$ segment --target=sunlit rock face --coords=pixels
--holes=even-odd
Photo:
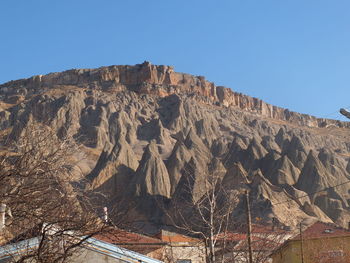
[[[350,220],[349,197],[350,184],[332,187],[349,180],[350,123],[314,117],[289,111],[206,81],[204,77],[175,72],[171,66],[158,66],[146,62],[133,66],[112,66],[95,69],[77,69],[14,81],[0,85],[0,133],[14,139],[30,119],[50,125],[60,137],[70,133],[81,146],[77,166],[89,183],[86,187],[93,188],[107,196],[108,206],[117,206],[120,200],[134,201],[138,204],[132,211],[133,215],[162,225],[163,215],[157,205],[165,200],[170,204],[187,188],[192,199],[199,200],[203,194],[205,177],[213,173],[207,164],[213,164],[226,188],[239,194],[242,189],[251,189],[253,215],[268,220],[273,216],[286,225],[294,225],[304,218],[317,218],[324,221],[332,221],[346,226]],[[189,170],[192,174],[191,180],[186,180]]]

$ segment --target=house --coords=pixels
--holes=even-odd
[[[167,244],[164,249],[162,261],[166,262],[191,263],[201,263],[206,261],[206,251],[205,244],[199,239],[164,230],[162,230],[155,236]]]
[[[149,263],[161,263],[163,262],[146,256],[136,252],[122,248],[107,242],[94,238],[88,238],[82,245],[76,253],[70,258],[70,262],[75,263],[142,263],[140,262]],[[40,239],[37,237],[29,239],[23,240],[16,243],[10,244],[0,247],[0,263],[10,262],[14,259],[18,259],[17,260],[26,255],[29,251],[37,249],[40,243]]]
[[[251,241],[252,254],[254,262],[264,263],[273,261],[270,257],[272,251],[279,247],[283,242],[291,236],[290,231],[282,230],[284,229],[274,227],[257,224],[252,224]],[[242,227],[233,231],[222,233],[216,236],[217,241],[216,256],[216,260],[219,262],[229,262],[244,263],[249,262],[249,252],[248,239],[246,227]]]
[[[74,253],[70,261],[74,263],[105,262],[142,262],[157,263],[161,262],[196,263],[200,263],[205,262],[205,245],[198,239],[167,231],[160,231],[156,236],[152,237],[111,227],[102,232],[93,236],[84,241]],[[9,262],[12,258],[18,259],[24,256],[29,256],[34,259],[37,253],[40,242],[40,236],[42,232],[42,226],[39,225],[29,231],[23,233],[5,245],[0,246],[0,263],[5,262]],[[55,246],[46,250],[57,255],[62,252],[63,246],[68,240],[57,241],[50,244]],[[59,230],[59,228],[52,226],[53,233]],[[48,238],[45,246],[50,245]],[[73,242],[78,243],[79,239]],[[64,241],[61,249],[60,245]]]
[[[311,263],[315,262],[324,263],[345,263],[350,262],[350,231],[330,223],[315,222],[301,233],[289,239],[280,247],[273,252],[271,256],[273,260],[273,263],[300,263],[298,262]]]
[[[113,228],[102,234],[97,235],[96,238],[97,239],[128,249],[165,262],[194,263],[200,263],[205,262],[205,246],[200,240],[173,232],[163,230],[153,237],[146,236],[141,234],[134,233],[119,229]]]
[[[167,243],[159,239],[136,233],[131,232],[116,228],[111,228],[103,233],[96,235],[95,238],[102,241],[139,253],[150,257],[158,259],[162,259],[163,255],[164,248]]]

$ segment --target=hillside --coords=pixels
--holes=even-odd
[[[206,165],[215,162],[215,170],[222,172],[222,180],[227,189],[250,189],[253,217],[259,217],[268,222],[275,216],[282,224],[294,226],[304,218],[332,221],[347,227],[350,217],[349,201],[350,177],[350,123],[327,119],[321,119],[274,106],[207,81],[203,77],[175,72],[171,66],[156,66],[147,62],[134,66],[112,66],[95,69],[77,69],[8,82],[0,85],[0,131],[3,136],[8,135],[12,138],[32,119],[52,127],[58,135],[71,134],[81,146],[81,153],[77,153],[78,166],[82,174],[71,180],[80,181],[85,177],[91,183],[85,186],[107,195],[107,207],[118,208],[120,200],[135,201],[136,207],[130,212],[133,216],[157,225],[165,224],[164,217],[154,200],[159,197],[171,203],[183,187],[181,180],[188,165],[193,169],[194,180],[191,194],[199,199],[203,193],[203,176],[211,173]]]

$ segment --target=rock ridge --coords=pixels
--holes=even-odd
[[[294,226],[303,219],[315,218],[347,226],[350,219],[350,192],[348,184],[331,187],[348,181],[350,177],[350,135],[347,123],[318,119],[269,105],[261,101],[213,84],[201,77],[175,72],[172,67],[152,65],[148,62],[133,66],[113,66],[96,69],[71,70],[6,83],[0,86],[0,139],[16,140],[22,131],[31,127],[30,123],[46,125],[55,131],[58,137],[70,136],[80,148],[72,160],[79,172],[73,177],[74,182],[82,180],[83,186],[107,198],[98,201],[112,209],[137,203],[131,215],[139,220],[145,220],[156,226],[167,223],[159,202],[171,210],[176,203],[186,199],[192,204],[203,197],[207,179],[213,175],[223,181],[223,186],[230,194],[230,201],[235,203],[243,189],[251,189],[253,218],[261,218],[267,223],[274,217],[284,225]],[[237,203],[237,214],[241,210],[243,203]]]
[[[267,103],[262,100],[234,91],[229,88],[222,86],[217,86],[212,82],[207,81],[204,76],[195,76],[188,74],[175,72],[173,66],[153,65],[148,62],[132,66],[124,65],[103,67],[95,69],[75,69],[69,70],[59,73],[52,73],[45,75],[37,75],[27,79],[22,79],[5,83],[0,85],[0,95],[9,103],[14,103],[20,101],[23,96],[54,87],[69,86],[91,89],[101,89],[105,91],[115,92],[129,90],[142,94],[151,94],[163,97],[173,94],[180,94],[193,95],[204,102],[224,107],[235,107],[250,112],[255,113],[264,117],[279,120],[286,121],[297,125],[311,127],[325,127],[334,126],[342,128],[350,128],[350,123],[336,120],[315,117],[310,115],[294,112],[287,109],[272,105]]]

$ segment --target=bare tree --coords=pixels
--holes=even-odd
[[[3,207],[7,207],[8,215],[2,233],[5,243],[13,243],[35,237],[39,241],[34,249],[27,249],[23,254],[12,257],[14,262],[26,262],[32,260],[39,262],[65,262],[71,257],[79,246],[88,238],[102,231],[105,225],[95,213],[97,208],[91,203],[87,193],[73,183],[80,180],[78,171],[75,164],[77,160],[75,156],[79,149],[72,138],[68,135],[59,139],[55,132],[47,126],[34,122],[30,120],[23,129],[17,131],[7,138],[1,151],[0,162],[0,199]]]
[[[206,247],[206,254],[207,262],[216,262],[216,248],[220,233],[224,233],[228,230],[229,226],[233,221],[232,212],[238,201],[232,193],[225,188],[222,182],[225,171],[217,159],[213,159],[202,172],[198,172],[198,167],[202,165],[199,164],[192,158],[187,164],[183,171],[183,174],[173,198],[170,209],[167,213],[169,219],[173,225],[187,233],[202,239]]]
[[[167,214],[171,224],[191,235],[201,238],[205,244],[207,261],[211,263],[216,262],[249,262],[249,247],[247,237],[246,209],[244,209],[243,197],[245,190],[249,189],[249,181],[245,181],[245,177],[232,179],[225,177],[225,170],[220,168],[219,160],[214,159],[211,163],[207,164],[207,169],[198,170],[200,165],[192,158],[185,167],[181,178]],[[253,225],[251,236],[252,262],[257,263],[268,262],[271,253],[285,241],[290,236],[290,232],[284,230],[277,226],[274,227],[261,221]],[[195,184],[201,186],[196,189]]]
[[[269,229],[266,227],[257,225],[253,225],[252,230],[252,240],[251,244],[252,250],[252,263],[262,263],[269,262],[271,253],[276,249],[282,245],[285,240],[291,236],[289,232],[282,229]],[[249,262],[249,255],[248,244],[246,236],[245,226],[243,226],[243,229],[232,232],[227,233],[226,236],[221,235],[222,240],[226,242],[226,246],[224,250],[219,243],[220,253],[222,256],[222,262]]]

